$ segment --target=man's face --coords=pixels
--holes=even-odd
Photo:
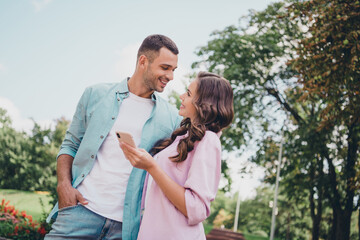
[[[149,90],[152,91],[162,92],[169,81],[173,79],[174,70],[177,68],[178,57],[169,50],[164,47],[160,49],[159,54],[147,67],[144,73],[144,83]]]

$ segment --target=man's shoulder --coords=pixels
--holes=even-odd
[[[120,85],[120,83],[113,82],[115,83],[100,83],[88,86],[85,90],[84,93],[86,95],[90,95],[95,97],[99,97],[107,94],[112,91],[116,92]]]
[[[111,83],[99,83],[88,86],[87,89],[90,89],[92,91],[108,91],[115,88],[120,84],[118,83],[115,82]]]

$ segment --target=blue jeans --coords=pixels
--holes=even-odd
[[[56,220],[52,226],[52,230],[45,236],[45,240],[60,239],[86,239],[103,240],[122,239],[122,223],[114,220],[108,219],[97,214],[91,211],[83,206],[79,204],[77,205],[63,208],[59,210],[58,215]]]

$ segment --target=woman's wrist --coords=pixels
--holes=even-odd
[[[151,175],[155,174],[158,170],[158,166],[156,162],[157,161],[153,161],[153,163],[148,167],[149,168],[145,170]]]

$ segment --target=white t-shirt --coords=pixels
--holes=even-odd
[[[119,145],[115,132],[120,131],[130,132],[137,146],[140,145],[142,129],[145,123],[149,118],[154,105],[152,99],[143,98],[131,93],[129,97],[123,100],[116,120],[112,128],[98,151],[93,168],[83,181],[78,187],[78,189],[85,199],[89,202],[85,207],[102,216],[117,221],[122,221],[123,217],[123,209],[126,190],[129,177],[133,167],[125,157]]]

